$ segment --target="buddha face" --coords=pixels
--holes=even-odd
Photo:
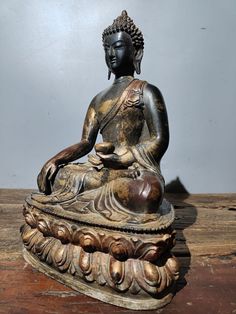
[[[125,32],[121,31],[107,36],[104,41],[105,57],[106,63],[110,71],[118,77],[124,75],[133,75],[134,69],[134,64],[135,52],[130,35]]]

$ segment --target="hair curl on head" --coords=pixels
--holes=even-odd
[[[136,50],[143,49],[144,47],[144,40],[142,32],[140,31],[134,23],[132,19],[128,16],[127,11],[123,10],[120,16],[119,16],[114,20],[112,25],[108,26],[103,32],[102,37],[104,43],[104,41],[106,36],[110,35],[117,32],[123,31],[130,35],[133,45]]]

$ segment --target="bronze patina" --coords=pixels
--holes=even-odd
[[[145,81],[134,78],[134,71],[139,75],[144,45],[143,35],[130,18],[125,10],[102,34],[109,79],[112,73],[116,76],[112,85],[94,97],[88,109],[80,142],[63,150],[48,161],[43,167],[38,177],[39,192],[27,197],[24,207],[25,222],[21,230],[24,247],[24,257],[33,266],[57,280],[85,294],[109,303],[133,309],[157,309],[169,303],[173,296],[179,268],[177,260],[170,251],[174,245],[175,233],[171,226],[174,219],[173,207],[164,199],[164,181],[160,169],[160,161],[168,146],[169,134],[167,114],[163,98],[158,88]],[[88,156],[88,161],[84,163],[71,163],[88,154],[94,147],[96,152]],[[95,144],[99,130],[104,142]]]

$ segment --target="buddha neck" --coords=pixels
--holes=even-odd
[[[129,75],[125,76],[120,76],[119,78],[115,78],[114,83],[113,81],[113,85],[116,84],[124,83],[129,82],[131,82],[134,78],[133,76]]]

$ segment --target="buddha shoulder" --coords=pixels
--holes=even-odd
[[[148,83],[144,85],[143,96],[144,102],[146,106],[152,106],[156,107],[158,111],[165,111],[165,104],[164,99],[160,90],[155,86],[149,83]]]
[[[109,87],[105,89],[100,92],[95,96],[93,98],[90,104],[90,107],[92,107],[96,110],[94,111],[98,111],[101,105],[107,97],[109,93],[111,88]]]

